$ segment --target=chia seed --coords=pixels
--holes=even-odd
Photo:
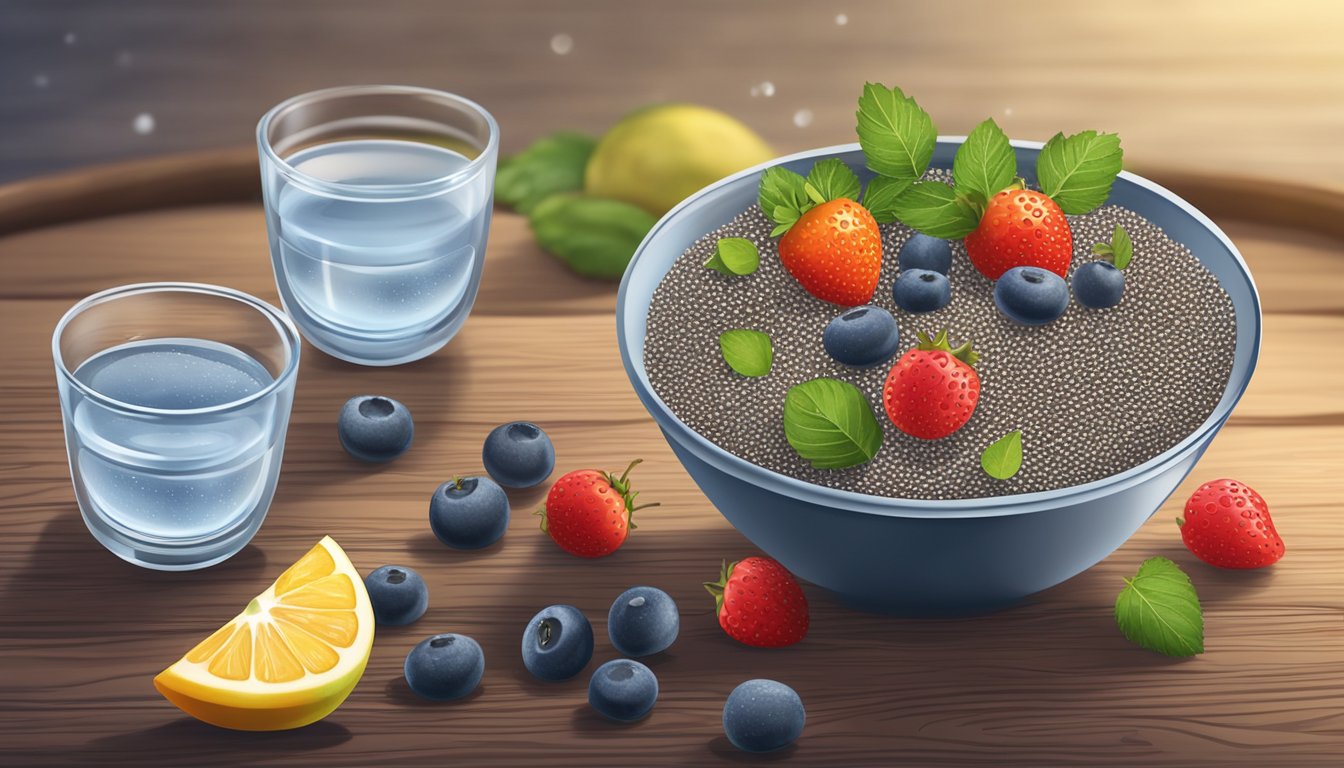
[[[936,312],[916,316],[895,307],[890,290],[897,274],[897,252],[913,231],[899,223],[880,225],[885,250],[881,275],[872,303],[891,312],[900,325],[901,351],[888,363],[869,369],[849,368],[832,360],[821,345],[824,327],[845,309],[811,297],[782,266],[770,222],[755,204],[726,225],[696,241],[673,265],[655,292],[649,310],[643,362],[654,390],[678,418],[714,444],[756,465],[815,484],[878,496],[913,499],[967,499],[1045,491],[1088,483],[1135,467],[1179,443],[1208,417],[1223,394],[1232,366],[1236,335],[1233,305],[1216,278],[1183,246],[1130,209],[1110,205],[1085,215],[1067,217],[1073,232],[1073,268],[1094,259],[1092,244],[1109,240],[1116,223],[1123,225],[1134,243],[1122,303],[1111,309],[1089,310],[1073,302],[1058,321],[1039,327],[1018,326],[994,306],[991,283],[972,266],[960,241],[953,242],[950,305]],[[933,332],[946,327],[953,346],[970,338],[980,353],[981,398],[969,423],[946,439],[927,441],[906,435],[891,424],[882,407],[882,386],[893,362],[916,343],[915,331]],[[871,462],[842,470],[815,470],[790,447],[783,432],[783,402],[790,386],[821,376],[848,381],[866,395],[884,432],[882,447]],[[723,360],[717,343],[720,333],[739,327],[769,333],[774,346],[774,367],[766,377],[748,379],[735,374]],[[726,276],[703,266],[722,237],[743,237],[755,243],[761,254],[759,271],[747,277]],[[1019,473],[1004,482],[988,476],[978,462],[984,448],[1015,428],[1023,431],[1023,462]]]

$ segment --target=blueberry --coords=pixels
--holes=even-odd
[[[884,309],[871,305],[850,309],[830,321],[823,334],[823,345],[830,356],[839,363],[856,367],[872,367],[885,361],[895,354],[899,346],[899,329],[896,320]]]
[[[656,588],[644,586],[638,586],[624,591],[613,603],[608,614],[608,633],[613,646],[622,654],[633,657],[642,657],[662,652],[671,646],[676,639],[679,631],[679,615],[677,605],[668,594]]]
[[[413,436],[413,423],[409,410],[398,401],[386,397],[365,395],[352,398],[345,403],[340,413],[338,425],[339,438],[346,451],[355,458],[369,462],[384,462],[392,460],[406,451],[410,446]]]
[[[1073,293],[1078,302],[1086,307],[1096,309],[1113,307],[1120,302],[1124,289],[1125,279],[1122,271],[1109,262],[1098,261],[1085,264],[1075,270],[1072,280]]]
[[[457,549],[479,549],[495,543],[506,531],[510,518],[509,500],[503,489],[491,479],[481,476],[471,476],[443,483],[434,491],[429,508],[429,518],[431,529],[444,544]]]
[[[483,675],[485,662],[482,649],[476,641],[469,637],[450,633],[435,635],[424,640],[415,646],[407,656],[404,666],[404,673],[411,690],[424,698],[436,700],[449,700],[462,698],[475,690]]]
[[[726,736],[737,748],[750,752],[767,752],[782,748],[794,742],[803,731],[805,720],[805,709],[799,696],[791,687],[775,681],[763,679],[752,679],[737,686],[728,697],[724,707],[723,722]]]
[[[590,622],[576,607],[568,605],[552,605],[537,613],[528,624],[522,638],[522,655],[525,667],[536,677],[550,681],[568,680],[578,674],[591,660],[594,648],[594,635]]]
[[[621,722],[632,722],[643,718],[654,706],[658,693],[658,683],[653,671],[643,664],[629,659],[619,659],[604,663],[594,673],[590,681],[588,692],[590,705],[600,714],[610,719]]]
[[[900,273],[893,286],[893,297],[897,306],[911,313],[923,313],[936,311],[946,306],[951,298],[950,285],[945,275],[934,271],[921,269],[912,269]]]
[[[1035,267],[1015,267],[1005,272],[995,283],[994,292],[995,302],[1001,312],[1015,322],[1025,325],[1042,325],[1053,321],[1062,315],[1069,303],[1069,289],[1063,278],[1051,271]]]
[[[500,485],[513,488],[526,488],[538,485],[548,477],[554,467],[555,455],[553,444],[545,432],[533,423],[518,421],[499,426],[490,432],[484,443],[482,456],[486,472]]]
[[[949,241],[933,237],[920,233],[915,233],[900,249],[898,256],[898,265],[901,272],[918,269],[932,271],[947,275],[950,269],[952,257],[951,245]]]
[[[420,618],[428,607],[428,589],[422,577],[415,570],[402,566],[385,565],[371,572],[364,580],[377,624],[395,626],[410,624]]]

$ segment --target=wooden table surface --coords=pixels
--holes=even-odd
[[[342,363],[305,346],[281,482],[267,521],[252,544],[228,562],[200,573],[159,573],[130,566],[101,549],[83,527],[71,491],[49,352],[50,329],[72,301],[106,286],[145,280],[193,280],[226,284],[275,301],[260,205],[247,197],[256,170],[244,150],[0,188],[4,282],[0,292],[5,358],[0,455],[0,764],[241,765],[687,765],[772,760],[798,765],[1327,765],[1344,755],[1344,568],[1337,479],[1344,439],[1344,364],[1334,352],[1344,331],[1344,260],[1338,257],[1343,198],[1319,191],[1273,188],[1248,215],[1238,215],[1239,181],[1171,179],[1226,227],[1256,272],[1266,308],[1262,363],[1244,400],[1191,477],[1148,525],[1106,562],[1010,611],[964,620],[908,620],[853,613],[810,587],[813,629],[803,644],[779,652],[746,649],[721,633],[701,585],[721,561],[755,553],[693,486],[628,386],[615,350],[612,285],[575,278],[532,244],[522,218],[497,211],[479,303],[461,334],[438,355],[400,368],[371,370]],[[335,536],[362,571],[393,562],[416,567],[431,585],[430,612],[409,628],[379,630],[367,673],[348,701],[327,720],[294,732],[259,734],[222,731],[187,718],[153,692],[151,677],[230,616],[323,534]],[[515,493],[513,522],[501,545],[470,555],[439,546],[426,525],[427,496],[453,473],[479,471],[480,441],[493,425],[516,418],[534,419],[553,435],[560,471],[646,459],[637,476],[645,498],[659,501],[619,553],[593,563],[560,553],[529,516],[543,492]],[[605,636],[605,611],[616,594],[632,584],[659,585],[679,601],[683,634],[670,652],[651,659],[663,692],[651,717],[628,727],[595,718],[585,703],[586,678],[544,685],[524,672],[517,649],[522,628],[535,609],[569,601],[591,616],[598,636],[594,665],[615,655]],[[1201,565],[1182,548],[1173,520],[1183,498],[1203,479],[1241,477],[1269,498],[1289,551],[1283,562],[1263,572],[1225,572]],[[1127,644],[1114,625],[1111,606],[1124,578],[1150,555],[1170,556],[1189,571],[1206,607],[1207,654],[1173,662]],[[751,677],[777,678],[797,688],[809,708],[806,732],[793,749],[760,759],[736,752],[721,733],[721,706],[732,686]],[[485,649],[487,670],[479,693],[458,704],[430,704],[411,695],[401,675],[402,659],[415,641],[440,630],[474,635]],[[382,392],[405,401],[416,416],[417,439],[410,453],[384,467],[349,460],[335,440],[335,414],[348,395]],[[65,197],[72,212],[109,198],[151,205],[155,191],[181,202],[196,188],[200,204],[22,229]],[[1308,200],[1323,208],[1314,233],[1278,223]],[[204,167],[214,182],[199,191]]]

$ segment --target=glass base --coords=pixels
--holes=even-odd
[[[432,355],[446,345],[464,325],[475,299],[475,289],[453,313],[436,324],[432,329],[401,337],[354,334],[319,322],[288,296],[283,288],[280,292],[283,308],[296,325],[304,339],[317,349],[328,355],[354,364],[376,367],[394,366],[412,362]]]
[[[126,561],[144,568],[165,571],[186,571],[203,569],[218,564],[238,553],[249,543],[264,521],[266,509],[260,509],[244,517],[238,526],[203,539],[194,539],[175,542],[170,540],[137,538],[87,508],[82,498],[79,505],[82,518],[93,537],[109,551]],[[269,506],[269,495],[264,501]]]

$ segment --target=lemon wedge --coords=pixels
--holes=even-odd
[[[237,615],[154,679],[156,689],[176,706],[199,720],[226,728],[258,731],[297,728],[321,719],[336,709],[348,696],[365,671],[374,636],[374,617],[363,581],[339,545],[326,536]]]

